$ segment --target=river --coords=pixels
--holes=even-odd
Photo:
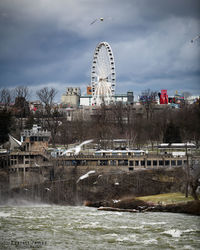
[[[95,208],[91,208],[82,206],[62,206],[39,204],[38,205],[30,203],[22,206],[14,206],[9,205],[0,207],[0,249],[52,249],[56,250],[65,249],[70,249],[74,250],[79,249],[138,249],[200,249],[200,217],[182,214],[164,213],[138,213],[116,212],[99,211]]]

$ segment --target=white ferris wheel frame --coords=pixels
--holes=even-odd
[[[96,47],[93,58],[91,74],[91,83],[92,101],[92,105],[100,105],[103,101],[107,104],[111,103],[113,101],[113,97],[115,93],[116,77],[115,69],[115,65],[113,53],[110,45],[106,42],[100,42]]]

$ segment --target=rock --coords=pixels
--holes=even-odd
[[[110,207],[99,207],[98,210],[109,211],[125,212],[130,212],[134,213],[139,212],[139,210],[133,209],[125,209]]]

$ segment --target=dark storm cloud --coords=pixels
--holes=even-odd
[[[0,86],[14,86],[25,84],[36,87],[55,85],[63,93],[65,87],[72,85],[85,86],[90,82],[90,71],[92,58],[95,47],[98,43],[104,40],[110,43],[113,50],[116,63],[117,91],[124,92],[131,89],[137,93],[146,88],[166,88],[171,90],[189,88],[195,93],[200,94],[199,87],[200,78],[199,65],[199,43],[191,44],[190,40],[199,33],[200,29],[199,25],[200,1],[196,0],[103,0],[59,0],[55,1],[51,0],[1,0],[0,5]],[[97,22],[93,25],[89,24],[98,17],[104,17],[104,22]]]
[[[200,1],[192,0],[166,0],[168,1],[162,0],[152,0],[148,1],[148,6],[146,0],[138,0],[137,3],[141,12],[144,18],[145,16],[151,19],[158,19],[160,20],[164,18],[168,18],[172,16],[180,17],[187,18],[185,17],[190,17],[199,18],[200,2]]]

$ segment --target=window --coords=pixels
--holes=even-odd
[[[175,166],[176,165],[176,161],[175,160],[171,160],[171,166]]]
[[[182,160],[178,160],[177,163],[178,166],[182,165]]]
[[[157,160],[153,160],[153,166],[157,166]]]
[[[128,166],[128,160],[124,160],[124,165],[127,166]]]
[[[165,160],[165,166],[169,166],[169,160]]]
[[[133,161],[129,161],[129,165],[132,166],[133,166]]]
[[[147,166],[151,166],[151,161],[149,159],[147,162]]]

